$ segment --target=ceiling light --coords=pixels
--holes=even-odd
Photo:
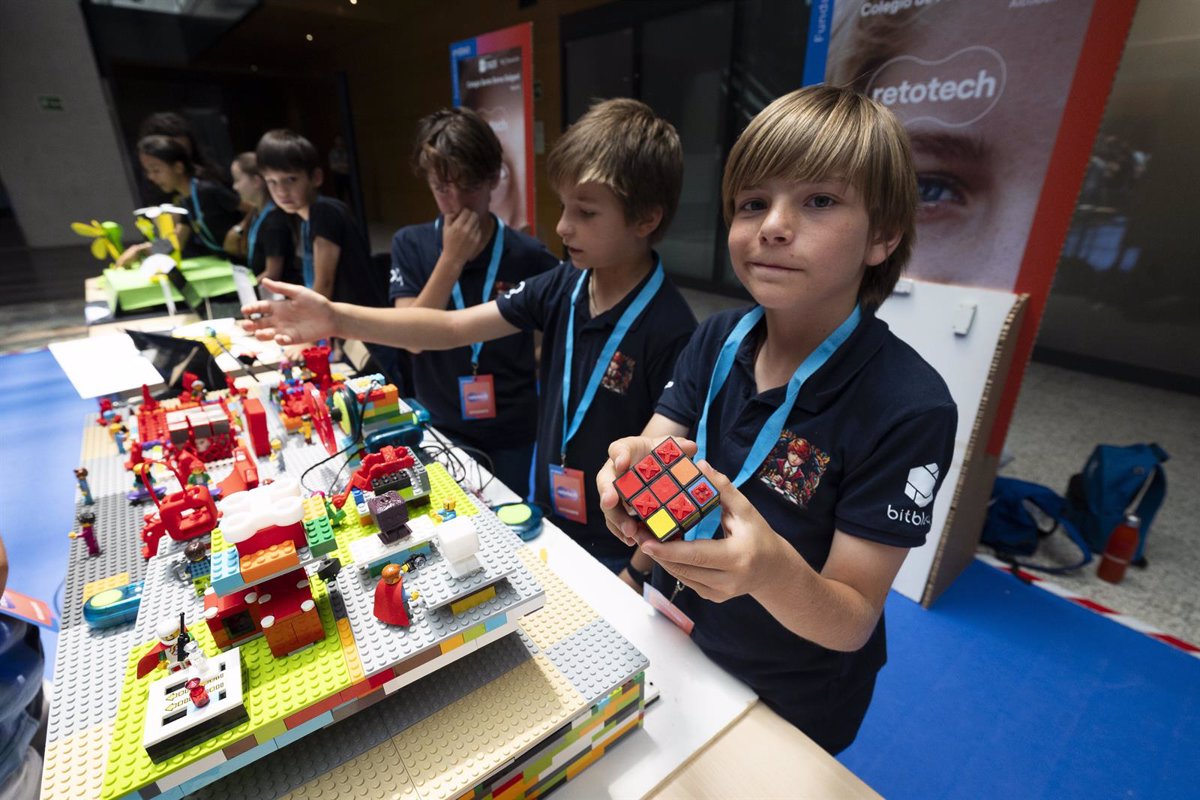
[[[306,36],[305,37],[307,41],[312,42],[314,38],[312,34],[310,33],[311,34],[306,34]]]

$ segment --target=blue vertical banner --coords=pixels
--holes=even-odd
[[[463,59],[472,58],[477,55],[477,38],[472,38],[450,44],[450,56],[453,106],[462,106],[460,86],[459,65]]]
[[[831,28],[834,0],[812,0],[808,30],[808,39],[805,54],[805,61],[802,81],[804,86],[820,83],[824,81]]]

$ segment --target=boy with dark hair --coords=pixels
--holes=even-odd
[[[502,147],[490,125],[471,109],[453,108],[437,111],[419,121],[412,157],[412,169],[429,187],[441,214],[434,222],[402,228],[393,236],[389,298],[397,308],[459,309],[492,301],[520,283],[559,264],[540,241],[509,227],[488,211],[492,192],[500,178]],[[491,459],[494,474],[518,495],[526,496],[537,425],[537,391],[533,332],[525,331],[484,344],[416,353],[412,359],[415,396],[429,411],[432,423],[459,444],[485,452]]]
[[[882,605],[908,550],[922,544],[929,530],[934,496],[950,466],[956,429],[957,409],[941,376],[873,314],[891,292],[911,252],[918,191],[906,134],[889,110],[851,90],[816,85],[780,97],[752,120],[730,152],[722,188],[732,267],[758,305],[716,314],[701,326],[679,359],[673,377],[643,435],[614,442],[597,481],[610,528],[621,541],[640,544],[627,577],[634,584],[652,580],[651,599],[681,620],[707,655],[753,688],[770,706],[833,754],[853,742],[873,694],[876,675],[886,659]],[[622,509],[612,482],[666,436],[695,438],[679,442],[721,494],[721,511],[702,520],[696,539],[661,542]],[[711,539],[720,523],[725,537]]]
[[[385,276],[373,267],[366,237],[347,206],[341,201],[318,194],[323,177],[317,150],[307,139],[289,130],[277,129],[262,135],[256,150],[258,168],[275,204],[284,211],[300,217],[300,247],[302,274],[305,286],[332,300],[376,307],[383,304],[386,296]]]
[[[572,260],[521,283],[497,300],[455,311],[411,307],[386,311],[331,303],[312,292],[267,281],[268,288],[286,295],[283,301],[254,303],[243,312],[262,316],[243,324],[259,336],[287,344],[326,335],[344,335],[410,349],[444,349],[493,340],[524,330],[543,331],[534,498],[554,510],[554,521],[608,568],[619,572],[628,562],[631,549],[608,534],[595,489],[584,476],[599,471],[614,433],[640,430],[648,420],[679,353],[695,328],[695,319],[679,291],[669,282],[652,244],[660,240],[677,207],[682,180],[682,152],[676,130],[641,102],[622,99],[598,103],[561,137],[549,157],[548,172],[564,207],[556,229]]]

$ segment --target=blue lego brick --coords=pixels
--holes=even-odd
[[[492,631],[502,626],[507,623],[507,614],[501,614],[485,621],[485,631]]]
[[[240,570],[240,561],[238,553],[234,547],[226,550],[213,553],[211,557],[211,585],[218,594],[223,596],[239,590],[245,586]]]
[[[327,711],[277,736],[273,740],[277,748],[281,748],[296,740],[300,739],[334,722],[332,711]]]

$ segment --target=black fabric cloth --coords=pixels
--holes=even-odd
[[[333,301],[372,307],[387,306],[387,275],[373,267],[366,236],[347,205],[338,200],[319,194],[309,208],[309,235],[312,241],[321,236],[340,247],[334,284]]]
[[[566,467],[583,470],[588,524],[582,525],[555,515],[554,522],[595,556],[613,556],[631,551],[606,528],[594,480],[607,458],[608,447],[615,439],[640,433],[653,414],[658,398],[672,373],[676,358],[697,326],[689,306],[668,277],[618,346],[581,426],[567,448]],[[591,318],[586,282],[572,310],[571,295],[581,272],[567,261],[555,269],[524,282],[497,300],[504,319],[524,330],[541,330],[544,334],[542,347],[537,446],[534,468],[534,501],[551,510],[549,489],[549,465],[559,464],[563,425],[562,384],[569,314],[575,313],[575,335],[570,394],[572,416],[603,348],[622,313],[649,280],[650,273],[613,308]]]
[[[261,276],[265,272],[267,257],[281,257],[283,261],[283,270],[279,279],[285,282],[303,285],[300,259],[297,253],[299,219],[277,208],[272,208],[267,214],[258,230],[254,252],[249,255],[249,267],[255,275]],[[249,225],[255,224],[253,219]]]
[[[223,247],[225,237],[229,230],[242,219],[239,196],[224,185],[206,179],[197,179],[195,193],[199,201],[204,224],[211,234],[216,250],[207,245],[198,230],[197,221],[198,217],[191,191],[185,192],[179,199],[179,204],[189,212],[186,221],[190,230],[188,238],[181,251],[182,258],[193,258],[203,256],[217,256],[229,258]]]

